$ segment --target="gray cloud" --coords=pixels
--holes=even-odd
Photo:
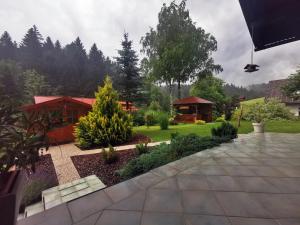
[[[49,36],[54,40],[59,39],[63,45],[71,42],[78,36],[82,39],[87,51],[95,41],[106,56],[115,56],[119,48],[123,32],[127,31],[134,42],[134,47],[138,52],[141,47],[139,43],[140,39],[151,27],[155,27],[157,23],[157,15],[163,3],[171,0],[109,0],[57,0],[53,1],[45,0],[15,0],[11,1],[0,0],[0,33],[7,30],[16,41],[20,42],[28,28],[36,24],[44,37]],[[300,41],[255,53],[255,62],[261,66],[260,72],[249,74],[243,72],[243,66],[250,62],[251,40],[239,4],[237,0],[188,0],[187,4],[192,18],[197,24],[216,37],[218,44],[218,50],[214,55],[215,61],[223,66],[224,70],[219,76],[227,82],[239,85],[246,85],[254,83],[266,82],[273,79],[285,78],[294,71],[300,63]]]

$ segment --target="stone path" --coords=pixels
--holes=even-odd
[[[228,143],[212,149],[203,151],[153,170],[145,174],[53,208],[44,212],[25,219],[18,222],[19,225],[52,225],[56,224],[73,225],[200,225],[204,224],[209,225],[300,225],[300,134],[271,134],[257,135],[251,134],[242,136],[232,143]]]
[[[98,149],[88,150],[83,151],[74,145],[74,143],[69,143],[71,144],[67,144],[56,146],[54,146],[50,147],[46,154],[51,154],[51,155],[57,176],[60,185],[63,184],[79,179],[80,179],[80,177],[71,159],[72,156],[81,155],[93,154],[97,153],[101,153],[102,149]],[[123,146],[118,146],[114,148],[118,151],[119,151],[131,149],[135,148],[135,145],[127,145]],[[158,145],[163,142],[156,142],[152,143],[149,143],[148,146],[153,146]],[[165,143],[169,143],[168,141]]]

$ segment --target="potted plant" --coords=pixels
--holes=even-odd
[[[247,114],[247,119],[251,121],[254,129],[254,133],[264,133],[264,122],[268,119],[268,115],[267,104],[263,103],[256,103],[250,107],[249,111]]]
[[[3,101],[0,106],[0,212],[1,224],[10,225],[16,224],[16,219],[18,215],[20,203],[22,199],[23,188],[25,181],[25,172],[30,170],[35,171],[35,164],[39,159],[41,147],[48,148],[46,139],[45,130],[40,129],[43,125],[36,121],[30,123],[20,119],[23,118],[21,113],[14,110],[12,106],[7,102]],[[36,131],[36,127],[40,127],[38,131]]]

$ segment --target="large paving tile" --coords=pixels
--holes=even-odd
[[[175,168],[168,165],[164,165],[164,166],[159,167],[151,171],[152,173],[162,176],[166,177],[170,177],[175,175],[179,173],[179,172],[180,171]]]
[[[215,176],[213,175],[217,176],[228,175],[226,171],[223,167],[219,166],[204,166],[200,167],[200,172],[204,175],[211,176]]]
[[[189,175],[178,175],[177,178],[179,189],[184,190],[209,190],[209,187],[206,180],[205,176]]]
[[[224,215],[224,213],[217,201],[215,196],[213,192],[209,191],[183,191],[182,196],[183,205],[185,214],[186,213],[200,214],[213,215]]]
[[[278,225],[278,224],[275,220],[271,219],[252,218],[251,218],[233,217],[228,218],[230,219],[232,225]]]
[[[103,212],[100,212],[96,213],[82,220],[77,223],[73,224],[76,225],[95,225],[96,222],[102,213]]]
[[[252,194],[254,193],[250,194],[258,201],[272,214],[274,218],[300,218],[300,195],[298,194]]]
[[[144,209],[145,211],[164,212],[174,212],[178,213],[183,211],[181,203],[181,195],[180,191],[164,189],[150,189],[147,194]]]
[[[155,174],[153,173],[148,172],[148,173],[141,175],[132,179],[133,182],[137,184],[137,185],[143,189],[147,188],[156,184],[162,180],[163,180],[163,177]]]
[[[214,158],[214,159],[217,163],[219,165],[240,165],[240,164],[236,159],[228,157],[223,157],[221,158]]]
[[[68,203],[68,207],[71,213],[74,222],[77,222],[86,217],[102,210],[106,207],[111,206],[112,202],[109,198],[104,192],[105,191],[98,191],[80,198],[79,198]]]
[[[62,204],[58,206],[45,211],[26,218],[22,219],[17,222],[18,225],[39,225],[43,224],[52,225],[70,225],[72,224],[72,220],[69,212],[67,208],[66,204]]]
[[[255,176],[268,177],[285,177],[285,174],[276,168],[279,168],[277,167],[261,166],[250,166],[247,168],[249,168],[257,175]]]
[[[288,219],[280,219],[276,221],[278,221],[280,225],[299,225],[300,223],[300,219],[292,218]]]
[[[264,178],[271,183],[277,188],[282,192],[280,193],[300,193],[300,178]]]
[[[210,189],[214,190],[223,191],[241,191],[242,189],[239,184],[233,177],[229,176],[207,176],[207,181],[210,188]]]
[[[246,165],[244,166],[251,165],[263,165],[263,163],[253,158],[234,158],[242,165]]]
[[[269,212],[265,209],[261,203],[260,203],[254,198],[247,193],[243,192],[216,192],[216,194],[218,201],[222,206],[223,210],[224,209],[227,216],[249,217],[268,218],[271,216]]]
[[[109,207],[109,209],[120,210],[126,210],[139,211],[143,209],[144,202],[146,197],[146,193],[145,191],[141,191],[137,193],[116,203]]]
[[[152,189],[163,189],[178,190],[177,180],[176,177],[173,177],[169,178],[165,180],[164,180],[152,187]]]
[[[236,181],[239,183],[242,188],[243,191],[249,192],[253,192],[272,193],[280,193],[280,191],[276,186],[271,184],[271,183],[266,181],[266,180],[261,177],[235,177]]]
[[[117,202],[141,190],[137,184],[130,180],[123,182],[105,189],[105,193],[115,202]]]
[[[183,218],[181,214],[162,213],[160,213],[144,212],[142,218],[141,225],[185,225]]]
[[[97,225],[140,225],[141,213],[142,212],[130,211],[119,211],[105,210],[100,217],[96,224]]]
[[[191,225],[231,225],[226,217],[221,216],[217,216],[199,215],[186,215],[185,218],[186,224]]]
[[[282,172],[285,176],[290,177],[300,177],[300,167],[277,167],[278,170]]]
[[[256,174],[252,170],[245,166],[224,166],[224,168],[230,176],[256,176]]]

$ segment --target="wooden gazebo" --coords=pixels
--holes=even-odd
[[[212,120],[212,107],[214,103],[205,99],[197,97],[189,97],[181,99],[176,100],[173,104],[173,106],[176,110],[176,112],[175,121],[179,122],[188,123],[193,123],[197,120],[203,120],[207,122],[211,122]]]

